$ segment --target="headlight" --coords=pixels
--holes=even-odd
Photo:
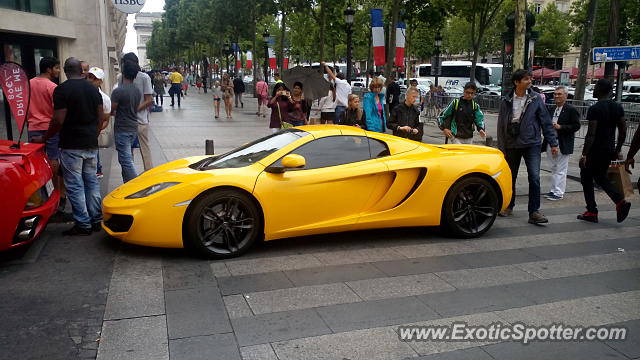
[[[179,182],[166,182],[153,185],[137,192],[125,197],[125,199],[137,199],[146,197],[165,189],[175,185],[179,184]]]

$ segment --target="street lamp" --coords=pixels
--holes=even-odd
[[[433,74],[435,78],[435,86],[438,86],[438,75],[440,75],[440,71],[441,67],[440,62],[440,48],[442,44],[442,37],[439,32],[436,34],[435,38],[436,56],[435,67],[433,63],[431,67],[433,70]]]
[[[354,19],[355,10],[351,6],[350,1],[347,8],[344,12],[346,26],[347,42],[347,72],[346,76],[349,83],[351,82],[352,74],[352,35],[353,31],[352,27]]]
[[[268,47],[268,43],[270,39],[270,35],[268,31],[269,30],[265,30],[263,34],[265,56],[264,61],[264,75],[265,79],[264,79],[267,84],[269,83],[269,69],[268,64],[269,58]]]

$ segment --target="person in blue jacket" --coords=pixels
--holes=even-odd
[[[381,93],[383,86],[383,80],[377,77],[373,78],[369,86],[370,91],[364,95],[363,105],[363,109],[365,113],[366,123],[366,127],[368,131],[385,132],[387,127],[386,125],[385,102],[385,96]]]

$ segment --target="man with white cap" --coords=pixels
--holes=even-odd
[[[101,68],[97,67],[91,67],[86,75],[87,80],[95,86],[96,86],[99,92],[102,97],[103,103],[103,113],[102,118],[106,125],[104,126],[108,126],[111,110],[111,101],[108,95],[101,90],[105,74]],[[97,174],[98,178],[103,178],[102,170],[102,166],[100,162],[99,152],[98,150],[97,163]]]

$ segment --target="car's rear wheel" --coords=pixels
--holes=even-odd
[[[189,245],[203,255],[210,258],[219,259],[235,257],[245,253],[257,240],[262,230],[262,219],[260,213],[255,204],[248,196],[238,191],[224,189],[211,192],[196,201],[188,216],[184,233]]]
[[[490,229],[495,220],[500,208],[499,199],[496,190],[486,179],[475,176],[471,176],[458,181],[449,191],[445,200],[443,211],[443,224],[452,235],[459,237],[468,238],[480,236]]]

